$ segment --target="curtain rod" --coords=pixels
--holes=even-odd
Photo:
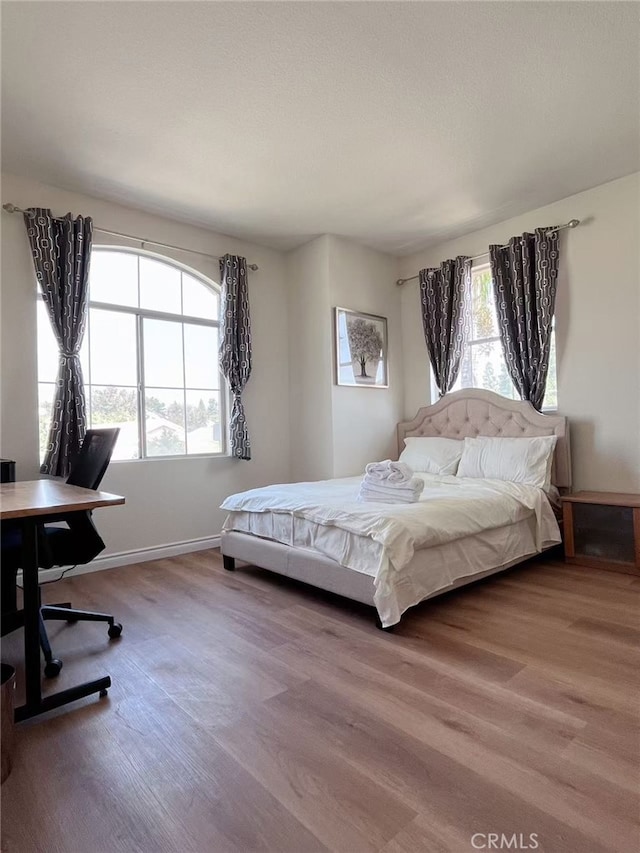
[[[208,253],[143,238],[98,227],[94,225],[94,230],[112,236],[137,242],[144,248],[146,244],[150,245],[187,253],[195,254],[215,260],[221,260],[221,258]],[[2,206],[5,211],[9,213],[20,213],[30,215],[28,212],[8,202]],[[247,264],[249,270],[256,271],[259,269],[258,264]],[[57,221],[62,221],[61,217],[56,217]]]
[[[580,225],[580,220],[576,219],[571,219],[569,222],[551,229],[546,232],[548,234],[568,228],[572,229]],[[405,278],[401,278],[396,281],[396,286],[402,286],[407,282],[419,278],[419,273],[413,276]],[[485,252],[470,258],[471,262],[489,256],[489,252]],[[508,245],[503,245],[499,247],[502,249],[508,248]]]

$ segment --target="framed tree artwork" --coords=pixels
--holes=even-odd
[[[355,386],[375,388],[388,388],[387,321],[384,317],[337,307],[335,307],[335,338],[336,380],[338,385]]]

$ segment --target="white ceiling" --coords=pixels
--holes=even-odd
[[[640,6],[636,3],[552,2],[457,3],[207,2],[2,2],[2,168],[72,190],[88,192],[279,248],[291,248],[322,232],[342,235],[399,255],[513,216],[639,169]]]

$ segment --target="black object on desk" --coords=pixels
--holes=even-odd
[[[14,460],[1,458],[0,461],[0,483],[16,482],[16,464]]]

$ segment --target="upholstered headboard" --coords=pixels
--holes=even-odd
[[[412,436],[438,436],[457,439],[480,436],[518,437],[556,435],[557,439],[552,472],[552,483],[561,489],[571,487],[571,469],[568,425],[565,416],[540,414],[529,402],[509,400],[490,391],[478,389],[466,389],[448,394],[432,405],[420,409],[413,420],[399,423],[397,429],[399,453],[404,449],[404,438]]]

